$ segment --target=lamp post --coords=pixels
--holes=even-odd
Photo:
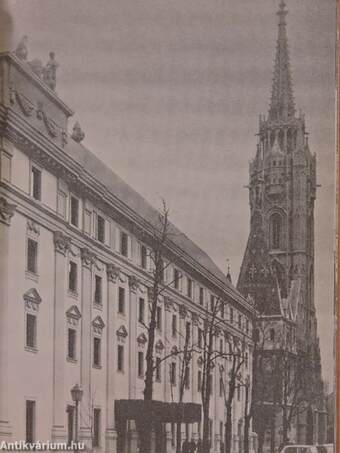
[[[77,383],[72,387],[71,392],[72,399],[75,403],[75,441],[77,444],[78,440],[78,408],[79,402],[81,402],[83,394],[83,390],[81,386]]]

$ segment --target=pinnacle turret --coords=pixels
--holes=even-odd
[[[277,14],[279,18],[278,29],[278,35],[274,71],[270,108],[269,109],[269,120],[273,121],[282,120],[286,121],[295,116],[295,109],[293,92],[289,61],[289,56],[285,18],[288,13],[285,2],[281,0],[278,13]]]

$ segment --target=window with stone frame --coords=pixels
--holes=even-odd
[[[26,425],[25,442],[28,444],[32,444],[35,442],[36,420],[36,401],[32,400],[26,400],[26,412],[25,417]]]
[[[128,257],[128,234],[122,231],[120,233],[120,252],[123,256]]]
[[[93,366],[96,367],[100,367],[101,365],[101,338],[94,336],[93,339]]]
[[[73,226],[78,227],[79,227],[79,202],[78,198],[77,198],[72,195],[70,197],[70,222]]]
[[[93,434],[92,447],[96,448],[100,447],[101,441],[101,409],[97,408],[93,408]]]
[[[161,382],[161,359],[160,357],[156,357],[155,375],[157,383],[158,382]]]
[[[26,268],[27,272],[34,274],[38,274],[38,242],[35,240],[29,237],[28,239],[27,237],[27,263]]]
[[[177,365],[176,367],[176,362],[171,362],[170,367],[170,382],[172,386],[175,386],[176,384],[176,371]]]
[[[31,165],[31,193],[32,197],[36,200],[41,201],[41,195],[42,177],[42,173],[40,169],[38,169],[35,165]]]
[[[202,307],[204,304],[204,289],[205,288],[201,287],[199,289],[199,303]]]
[[[118,313],[123,314],[125,314],[125,288],[121,287],[119,287],[118,292]]]
[[[103,281],[102,277],[98,275],[95,275],[95,282],[94,280],[95,285],[94,300],[95,304],[96,304],[101,306],[103,302],[102,300],[102,296],[103,290],[102,292]]]
[[[71,328],[69,328],[68,331],[68,359],[75,360],[76,360],[76,330]]]
[[[172,336],[175,337],[177,336],[177,317],[174,313],[172,316]]]
[[[145,299],[143,298],[139,298],[138,311],[138,320],[140,323],[144,323],[145,321]]]
[[[138,351],[138,376],[139,378],[143,378],[144,376],[144,353],[142,351]]]
[[[121,372],[125,371],[124,370],[124,346],[120,344],[118,344],[117,347],[117,370]]]
[[[32,349],[36,349],[37,347],[37,317],[34,315],[30,313],[26,313],[26,347]]]
[[[140,248],[140,264],[143,269],[146,269],[147,267],[147,249],[145,245],[141,245]]]
[[[96,239],[102,243],[105,243],[105,221],[104,217],[98,214],[97,215],[96,234]]]
[[[78,287],[78,268],[77,263],[71,260],[69,261],[68,276],[68,290],[73,293],[77,293]]]
[[[36,352],[38,347],[38,339],[37,330],[38,320],[39,306],[41,302],[40,296],[38,292],[35,288],[30,288],[23,296],[25,307],[25,349],[29,351]]]

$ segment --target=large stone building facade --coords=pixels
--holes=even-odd
[[[1,162],[0,213],[1,266],[0,271],[0,440],[21,440],[29,442],[50,440],[66,442],[74,439],[76,427],[74,402],[71,396],[72,387],[79,382],[83,390],[79,419],[79,440],[101,452],[137,453],[138,437],[133,423],[129,423],[123,439],[117,439],[115,400],[143,399],[146,341],[145,328],[148,318],[148,289],[152,282],[152,266],[148,258],[149,236],[159,213],[83,146],[84,133],[77,123],[68,134],[68,122],[73,112],[56,94],[55,62],[53,53],[46,68],[38,60],[28,61],[25,38],[15,52],[0,54],[0,152]],[[226,347],[225,334],[246,340],[247,360],[240,371],[244,379],[252,372],[252,326],[254,307],[240,294],[206,254],[174,226],[175,235],[167,244],[164,261],[170,263],[165,272],[164,281],[174,281],[160,298],[157,313],[155,357],[163,358],[175,347],[181,348],[182,334],[188,327],[196,339],[214,297],[222,297],[225,305],[216,342],[223,351]],[[212,378],[211,417],[211,452],[219,452],[224,438],[225,406],[220,383],[220,368],[215,366]],[[156,372],[154,399],[167,402],[178,401],[178,359],[175,355],[168,361],[162,361]],[[244,387],[239,386],[233,405],[233,439],[235,450],[241,451]],[[191,364],[183,401],[200,403],[200,361],[195,357]],[[174,425],[167,424],[157,453],[174,451]],[[200,423],[182,427],[184,437],[199,439]],[[228,361],[223,371],[228,375]]]
[[[269,358],[289,356],[289,366],[295,369],[295,374],[305,374],[305,383],[292,375],[286,385],[291,389],[284,402],[284,381],[283,372],[275,378],[277,400],[272,396],[267,395],[267,407],[268,419],[265,423],[265,411],[260,412],[256,421],[260,442],[270,452],[287,441],[298,443],[322,443],[325,439],[326,415],[324,408],[319,345],[314,297],[314,204],[316,196],[316,158],[309,148],[304,113],[296,114],[290,68],[287,39],[285,2],[281,0],[278,14],[279,20],[275,63],[270,105],[268,115],[260,115],[256,155],[249,165],[249,195],[251,219],[250,232],[237,287],[247,297],[253,297],[259,314],[259,334],[264,340],[262,345]],[[288,424],[286,440],[281,437],[285,427],[281,415],[294,404],[301,405]],[[303,369],[297,367],[307,356],[308,365]],[[296,389],[297,384],[305,388],[304,396],[300,393],[303,389]],[[264,370],[259,370],[259,380],[263,379]],[[272,421],[275,413],[276,421]]]

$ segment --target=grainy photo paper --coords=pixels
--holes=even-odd
[[[336,0],[0,0],[0,451],[79,451],[106,453],[334,453],[335,416],[334,302],[335,234],[335,76]]]

